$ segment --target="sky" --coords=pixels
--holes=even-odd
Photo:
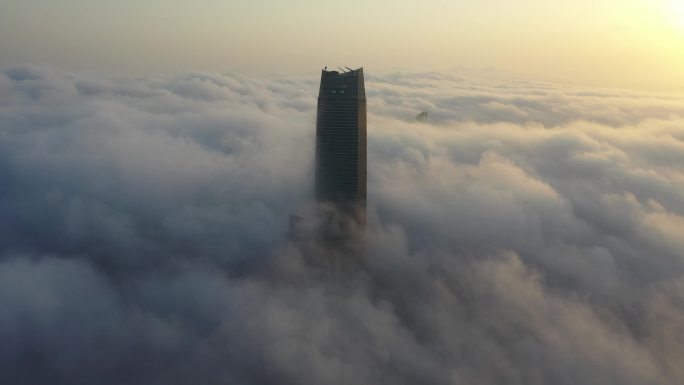
[[[328,1],[228,0],[168,1],[2,0],[0,16],[0,67],[28,64],[56,66],[60,68],[138,73],[173,72],[193,70],[232,71],[255,75],[274,74],[307,74],[326,66],[365,67],[376,74],[398,71],[493,71],[508,77],[585,85],[668,90],[684,88],[684,7],[681,0],[588,0],[568,1],[518,0],[449,1],[443,0],[366,0]]]

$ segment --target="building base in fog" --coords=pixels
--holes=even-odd
[[[325,248],[346,248],[352,245],[362,243],[365,236],[365,207],[346,207],[342,209],[333,204],[317,204],[304,215],[291,215],[289,219],[289,227],[288,234],[291,241],[299,243],[314,242]]]

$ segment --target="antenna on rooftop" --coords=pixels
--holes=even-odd
[[[354,71],[352,69],[346,66],[344,67],[350,71]]]
[[[339,67],[337,67],[342,73],[346,73],[347,72],[343,69]]]

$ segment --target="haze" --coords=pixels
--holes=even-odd
[[[600,0],[596,1],[488,0],[481,1],[405,0],[290,1],[260,0],[137,1],[67,0],[60,1],[2,0],[0,4],[0,68],[29,63],[63,68],[142,73],[174,72],[190,70],[235,71],[254,75],[273,74],[309,74],[325,65],[364,66],[374,72],[403,71],[492,71],[511,77],[588,85],[659,89],[684,89],[684,8],[681,1],[663,0]]]

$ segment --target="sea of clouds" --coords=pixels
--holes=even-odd
[[[476,80],[438,73],[367,75],[369,223],[365,248],[353,256],[364,263],[341,272],[309,264],[307,254],[326,253],[325,247],[288,241],[288,217],[312,201],[315,113],[318,79],[268,78],[206,73],[146,76],[67,72],[29,66],[0,71],[0,384],[394,384],[683,384],[684,376],[684,98],[676,95],[562,86],[535,82]],[[428,122],[415,121],[420,111],[428,111]]]

